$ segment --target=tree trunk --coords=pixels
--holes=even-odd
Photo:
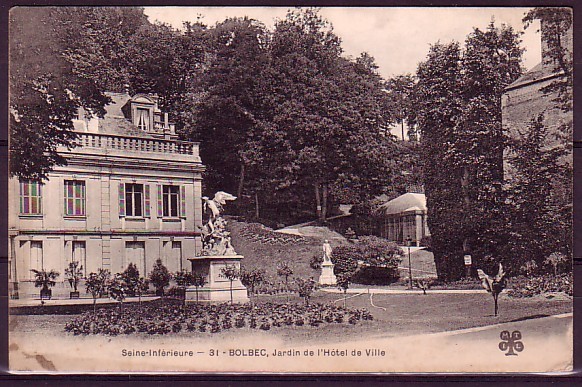
[[[94,296],[93,301],[94,299],[93,306],[94,314],[96,314],[96,299]]]
[[[327,182],[322,185],[322,205],[321,220],[324,221],[326,220],[327,210],[328,189],[328,187]]]
[[[259,208],[259,202],[258,195],[255,191],[255,218],[258,219],[259,219],[260,215]]]
[[[495,303],[494,310],[494,316],[497,316],[498,314],[498,295],[494,295],[494,305]]]
[[[240,201],[242,196],[244,183],[245,175],[245,166],[244,162],[241,162],[240,169],[239,178],[239,182],[237,192],[237,197]]]
[[[318,220],[322,220],[322,210],[320,193],[319,182],[315,183],[315,187],[316,207],[316,215]]]

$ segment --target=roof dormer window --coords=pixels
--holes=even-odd
[[[136,111],[136,124],[138,128],[145,131],[149,131],[151,129],[150,126],[150,109],[144,108],[137,108]]]

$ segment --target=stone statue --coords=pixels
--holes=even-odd
[[[203,210],[209,212],[209,218],[206,224],[200,228],[202,235],[202,239],[203,247],[201,255],[235,255],[236,253],[231,243],[230,233],[226,229],[226,221],[220,216],[226,201],[233,201],[237,197],[222,191],[218,191],[212,200],[207,197],[202,197],[203,203]]]
[[[332,252],[332,248],[328,240],[325,240],[323,244],[323,261],[321,265],[322,270],[322,274],[320,275],[319,282],[322,285],[337,285],[337,279],[334,273],[334,265],[331,260]]]
[[[331,262],[332,248],[328,240],[325,240],[323,244],[323,262]]]

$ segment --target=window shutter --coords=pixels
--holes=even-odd
[[[185,186],[180,186],[180,216],[184,218],[186,217],[186,203]]]
[[[158,218],[162,218],[163,216],[163,204],[162,189],[162,185],[157,184],[157,214]]]
[[[150,185],[145,183],[144,188],[144,216],[146,217],[150,217],[150,210],[151,206],[150,199]]]
[[[125,185],[122,181],[119,184],[119,216],[121,217],[125,217],[126,215],[125,191]]]

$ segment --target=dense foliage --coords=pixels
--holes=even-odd
[[[547,293],[553,293],[562,292],[570,296],[573,296],[573,274],[571,273],[556,275],[547,274],[539,276],[528,277],[524,276],[519,276],[511,279],[510,285],[511,289],[507,291],[509,296],[518,298],[531,297]]]
[[[519,138],[512,141],[509,146],[508,158],[509,166],[514,170],[508,182],[508,194],[511,236],[506,249],[511,252],[511,259],[516,269],[532,259],[540,268],[552,256],[560,255],[572,257],[572,197],[562,197],[556,194],[559,190],[559,185],[567,184],[571,177],[571,166],[559,161],[569,149],[562,147],[546,147],[550,136],[541,115],[531,120],[529,125]]]
[[[349,283],[353,282],[367,284],[388,284],[398,279],[399,276],[398,265],[401,261],[402,251],[396,244],[375,236],[362,236],[354,243],[347,245],[342,245],[338,246],[333,249],[332,260],[334,264],[334,273],[338,278],[338,285],[345,289],[349,288]]]
[[[194,304],[183,308],[177,303],[168,302],[162,303],[150,302],[139,308],[129,304],[124,311],[116,308],[100,309],[95,313],[83,313],[65,325],[65,330],[74,334],[95,334],[112,335],[141,333],[146,334],[161,334],[178,333],[182,331],[216,333],[234,328],[241,329],[246,328],[268,330],[286,326],[311,326],[316,327],[323,324],[356,324],[361,321],[373,320],[373,316],[365,309],[352,310],[329,304],[279,304],[267,303],[259,305],[241,304]]]
[[[499,256],[506,241],[506,213],[504,209],[503,176],[503,136],[501,122],[501,96],[505,87],[516,79],[522,73],[520,67],[522,51],[519,46],[519,36],[511,27],[503,26],[499,29],[492,22],[484,32],[477,28],[467,37],[463,50],[458,43],[432,45],[426,61],[420,64],[417,73],[418,81],[416,87],[417,111],[415,116],[421,136],[424,183],[427,197],[428,225],[431,231],[431,245],[439,278],[446,280],[454,280],[460,278],[463,272],[463,255],[471,253],[476,266],[485,267],[483,263],[487,256]]]
[[[11,11],[11,173],[20,177],[44,178],[53,167],[67,162],[57,151],[58,146],[74,146],[73,118],[81,106],[87,114],[102,115],[108,100],[105,91],[158,93],[161,108],[170,113],[183,139],[202,141],[201,156],[207,168],[204,189],[210,193],[219,189],[238,193],[237,205],[252,207],[254,215],[293,222],[307,214],[325,219],[333,204],[373,196],[390,184],[395,173],[399,152],[390,136],[380,136],[392,120],[390,103],[373,59],[365,53],[353,60],[342,56],[341,42],[330,24],[320,16],[316,8],[292,10],[269,31],[258,21],[247,18],[230,18],[212,27],[199,23],[185,23],[183,29],[176,30],[167,25],[149,23],[141,8],[111,7],[24,8]]]
[[[164,295],[164,290],[170,283],[170,279],[172,278],[171,274],[166,267],[159,258],[155,263],[153,268],[149,275],[149,280],[156,290],[156,295]]]

